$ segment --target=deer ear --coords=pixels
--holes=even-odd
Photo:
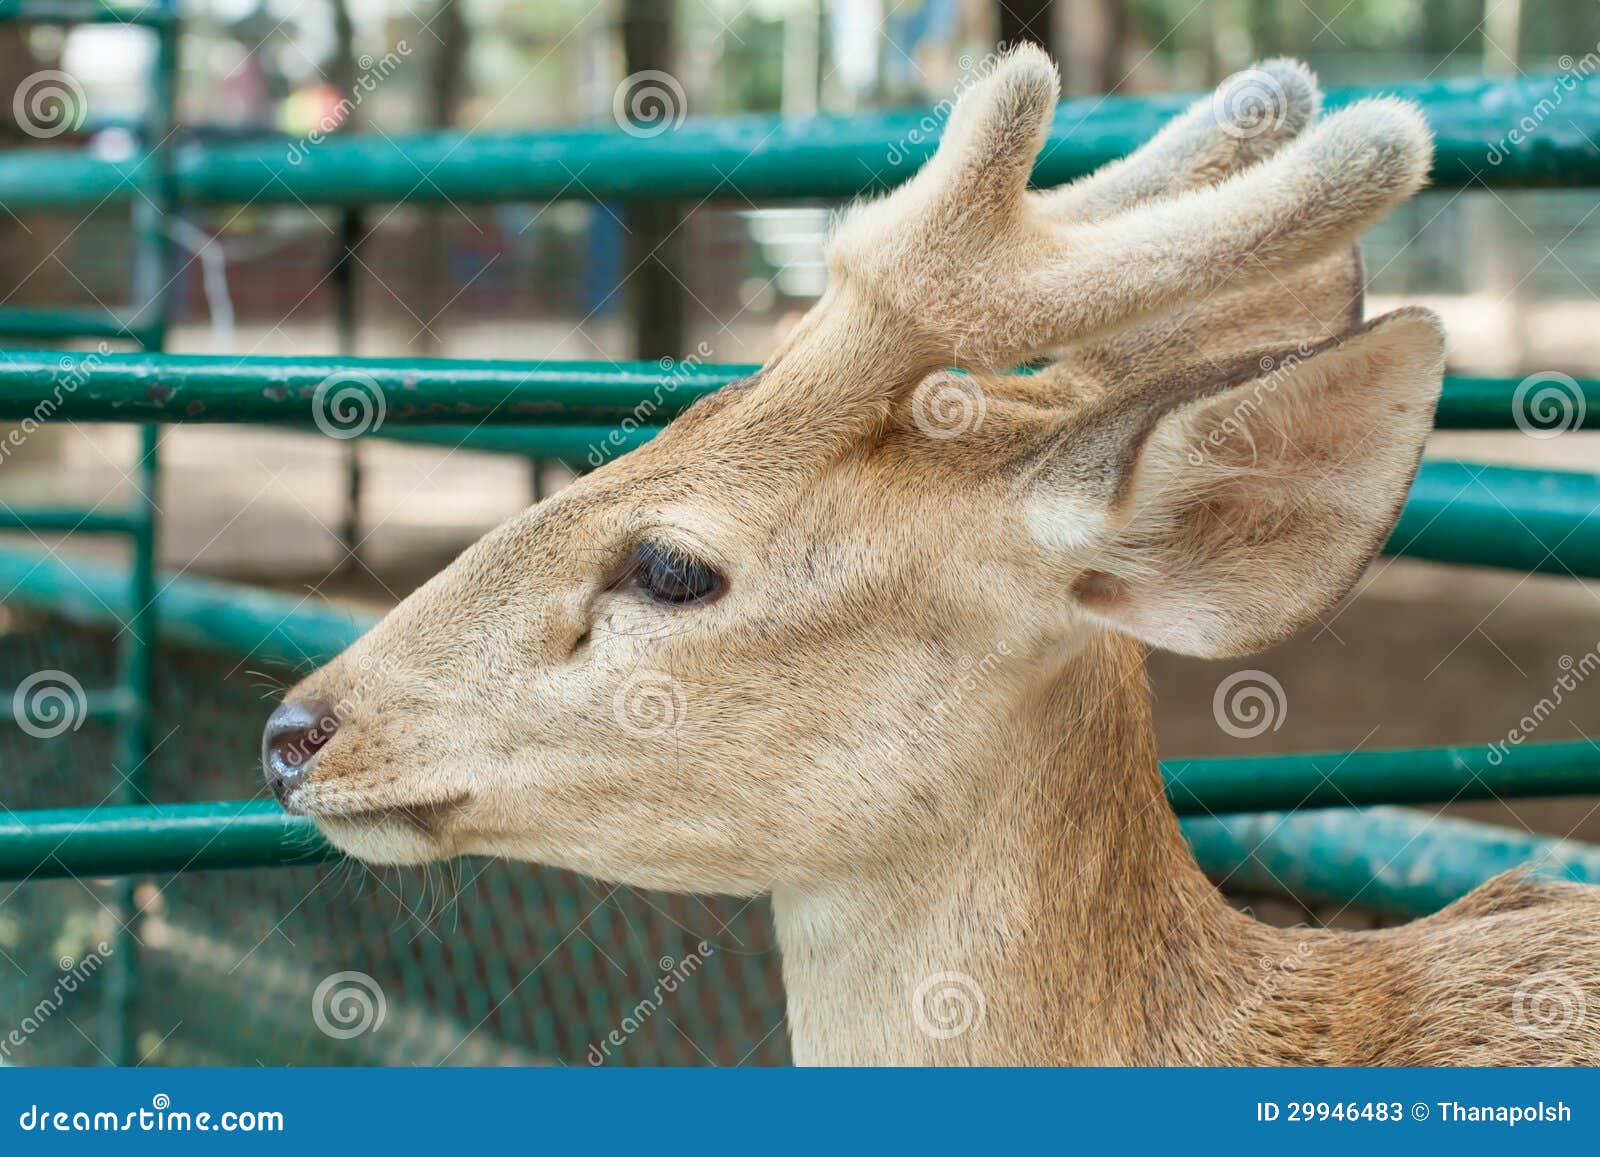
[[[1403,309],[1318,346],[1223,366],[1208,379],[1150,384],[1076,414],[1058,434],[1035,475],[1035,524],[1072,549],[1074,599],[1088,614],[1155,646],[1201,657],[1232,657],[1257,651],[1290,636],[1344,596],[1394,527],[1430,429],[1443,375],[1443,332],[1437,317],[1422,309]]]

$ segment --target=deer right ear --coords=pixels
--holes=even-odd
[[[1065,421],[1033,473],[1030,492],[1035,532],[1072,567],[1073,598],[1089,615],[1158,647],[1204,657],[1232,657],[1258,651],[1291,635],[1343,597],[1393,528],[1430,430],[1443,375],[1443,333],[1437,317],[1423,309],[1403,309],[1320,346],[1264,357],[1258,353],[1207,375],[1192,367],[1185,381],[1154,382],[1097,404]]]

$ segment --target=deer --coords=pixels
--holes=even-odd
[[[1226,81],[1129,156],[1058,189],[1029,187],[1059,100],[1055,66],[1026,45],[1003,54],[956,102],[935,152],[904,185],[850,207],[830,235],[827,288],[755,375],[697,399],[654,437],[496,527],[290,692],[265,725],[262,762],[273,795],[358,861],[399,866],[477,855],[556,866],[629,887],[772,898],[795,1062],[828,1065],[1451,1065],[1600,1062],[1600,900],[1593,889],[1511,873],[1414,923],[1368,931],[1269,926],[1231,904],[1197,866],[1162,790],[1145,658],[1150,647],[1217,659],[1247,656],[1293,635],[1344,598],[1393,528],[1431,429],[1445,361],[1442,323],[1420,307],[1364,319],[1359,236],[1427,182],[1433,138],[1416,107],[1373,97],[1325,114],[1310,70],[1275,60]],[[1570,1004],[1559,1033],[1535,1007]]]

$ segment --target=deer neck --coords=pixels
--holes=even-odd
[[[996,746],[981,770],[977,812],[952,825],[948,841],[924,840],[890,865],[833,886],[776,890],[774,900],[795,1059],[806,1064],[1014,1064],[1203,1062],[1214,1053],[1207,1045],[1239,999],[1269,931],[1231,909],[1197,867],[1162,791],[1142,651],[1124,639],[1107,637],[1092,644],[1022,705],[1009,731],[1016,741]]]

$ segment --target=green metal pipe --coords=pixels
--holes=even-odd
[[[41,309],[21,307],[0,307],[0,337],[44,340],[66,338],[107,338],[138,341],[145,345],[150,334],[150,327],[137,324],[126,313],[95,309]]]
[[[1582,577],[1600,577],[1600,474],[1537,470],[1445,461],[1425,461],[1419,471],[1399,521],[1385,548],[1388,553],[1458,564],[1477,565]]]
[[[176,22],[176,14],[164,4],[142,0],[124,3],[102,3],[97,0],[0,0],[0,22],[17,21],[63,24],[120,23],[151,26],[165,26]]]
[[[138,514],[121,511],[102,511],[83,508],[57,507],[18,507],[0,506],[0,530],[26,529],[41,532],[126,534],[135,534],[143,523]]]
[[[1501,429],[1524,428],[1541,435],[1582,428],[1593,430],[1600,424],[1600,379],[1548,374],[1516,379],[1496,377],[1448,375],[1436,414],[1436,425],[1443,429]]]
[[[338,135],[322,141],[280,139],[218,146],[188,145],[178,158],[178,193],[188,203],[291,204],[445,203],[574,200],[765,200],[792,198],[848,198],[905,181],[934,150],[946,109],[798,120],[769,116],[693,119],[645,141],[615,129],[505,135],[444,133],[395,137]],[[1481,182],[1495,188],[1600,185],[1600,82],[1536,75],[1512,80],[1461,79],[1335,90],[1327,100],[1331,108],[1380,91],[1419,101],[1436,133],[1435,185],[1453,188]],[[1131,151],[1195,97],[1191,94],[1141,98],[1099,97],[1061,103],[1033,177],[1040,186],[1063,184]],[[13,210],[68,211],[131,195],[140,162],[109,162],[88,155],[31,152],[0,155],[0,204]],[[1560,112],[1529,132],[1520,124],[1536,107],[1560,93]]]
[[[1489,466],[1429,460],[1422,465],[1396,527],[1384,549],[1386,553],[1462,565],[1474,565],[1584,577],[1600,577],[1600,475]],[[543,453],[578,463],[578,438],[565,446],[557,437],[546,441],[529,437],[527,446],[543,442]],[[433,433],[426,438],[467,448],[486,448],[473,444],[480,431],[455,437]],[[70,511],[47,516],[39,529],[70,529]],[[0,517],[0,529],[28,524],[25,515]],[[598,446],[609,445],[591,441],[583,458],[593,466]],[[644,432],[635,430],[628,436],[634,440]]]
[[[422,426],[398,425],[384,427],[374,433],[379,437],[404,442],[435,445],[481,452],[518,454],[532,458],[558,459],[579,468],[597,466],[646,442],[654,435],[658,427],[646,426],[626,430],[618,426],[537,426],[521,427],[499,426]]]
[[[318,357],[247,357],[15,350],[0,354],[0,420],[33,420],[273,423],[311,427],[318,417],[342,432],[354,426],[396,436],[401,425],[477,426],[481,424],[615,427],[617,438],[632,446],[637,430],[664,424],[702,396],[759,370],[758,365],[636,362],[535,361]],[[1444,429],[1516,428],[1520,378],[1448,377],[1436,421]],[[1572,417],[1591,429],[1600,419],[1600,381],[1576,380],[1588,405],[1574,405]],[[571,431],[543,444],[587,452],[611,432],[598,428],[581,437]],[[448,432],[431,436],[409,435],[415,440],[448,441]],[[36,413],[45,399],[51,402],[45,414]]]
[[[641,425],[660,424],[700,397],[752,371],[755,367],[682,364],[666,371],[656,362],[635,363],[319,358],[242,358],[134,353],[98,354],[28,350],[0,354],[0,420],[36,417],[42,398],[53,401],[46,420],[291,423],[311,428],[317,422],[337,431],[382,429],[401,424]]]
[[[1468,746],[1168,760],[1162,762],[1168,797],[1178,814],[1202,816],[1249,811],[1455,801],[1476,799],[1600,794],[1600,742],[1580,740],[1537,744]]]
[[[1600,884],[1600,849],[1570,841],[1547,839],[1484,824],[1384,808],[1357,812],[1312,812],[1185,820],[1182,825],[1203,870],[1228,888],[1294,896],[1309,902],[1347,903],[1360,909],[1410,917],[1435,911],[1502,871],[1530,864],[1546,876]],[[275,803],[255,801],[22,812],[0,816],[0,880],[29,880],[302,865],[339,858],[308,819],[286,815]]]
[[[323,841],[310,821],[290,816],[271,801],[239,801],[186,805],[124,806],[18,812],[0,817],[0,878],[15,880],[70,876],[87,877],[292,865],[335,858],[338,854]]]
[[[66,707],[72,728],[83,721],[120,722],[138,709],[138,702],[122,688],[86,692],[80,705]],[[41,719],[26,712],[25,704],[17,704],[16,690],[0,691],[0,723],[19,726],[26,716],[34,724],[49,728],[63,721],[59,715]]]
[[[129,706],[117,724],[117,789],[125,805],[149,805],[157,642],[156,561],[159,512],[159,427],[148,423],[140,428],[139,457],[133,473],[135,492],[130,508],[134,518],[127,599],[118,659],[118,690]],[[145,350],[164,348],[174,292],[174,246],[168,231],[178,202],[173,143],[177,94],[179,38],[175,0],[146,0],[149,8],[162,14],[156,28],[157,49],[150,76],[152,94],[140,138],[145,162],[140,175],[141,196],[131,205],[135,236],[131,294],[138,305],[134,316],[147,319],[134,335]],[[137,898],[138,880],[122,879],[115,907],[122,915],[115,933],[116,952],[109,973],[105,1011],[111,1021],[110,1056],[118,1066],[135,1066],[143,1059],[138,1021],[143,913]]]
[[[326,661],[370,628],[380,616],[371,610],[337,605],[303,596],[292,596],[244,585],[163,574],[156,585],[152,608],[159,639],[216,649],[294,668],[309,668]],[[6,606],[39,609],[74,623],[118,629],[131,613],[128,569],[0,548],[0,588]]]
[[[1600,848],[1574,841],[1545,838],[1496,826],[1390,808],[1376,808],[1358,812],[1309,811],[1290,815],[1273,813],[1183,820],[1184,831],[1202,868],[1225,888],[1294,896],[1308,903],[1334,903],[1383,914],[1411,917],[1433,913],[1499,873],[1529,865],[1539,877],[1600,884]]]

